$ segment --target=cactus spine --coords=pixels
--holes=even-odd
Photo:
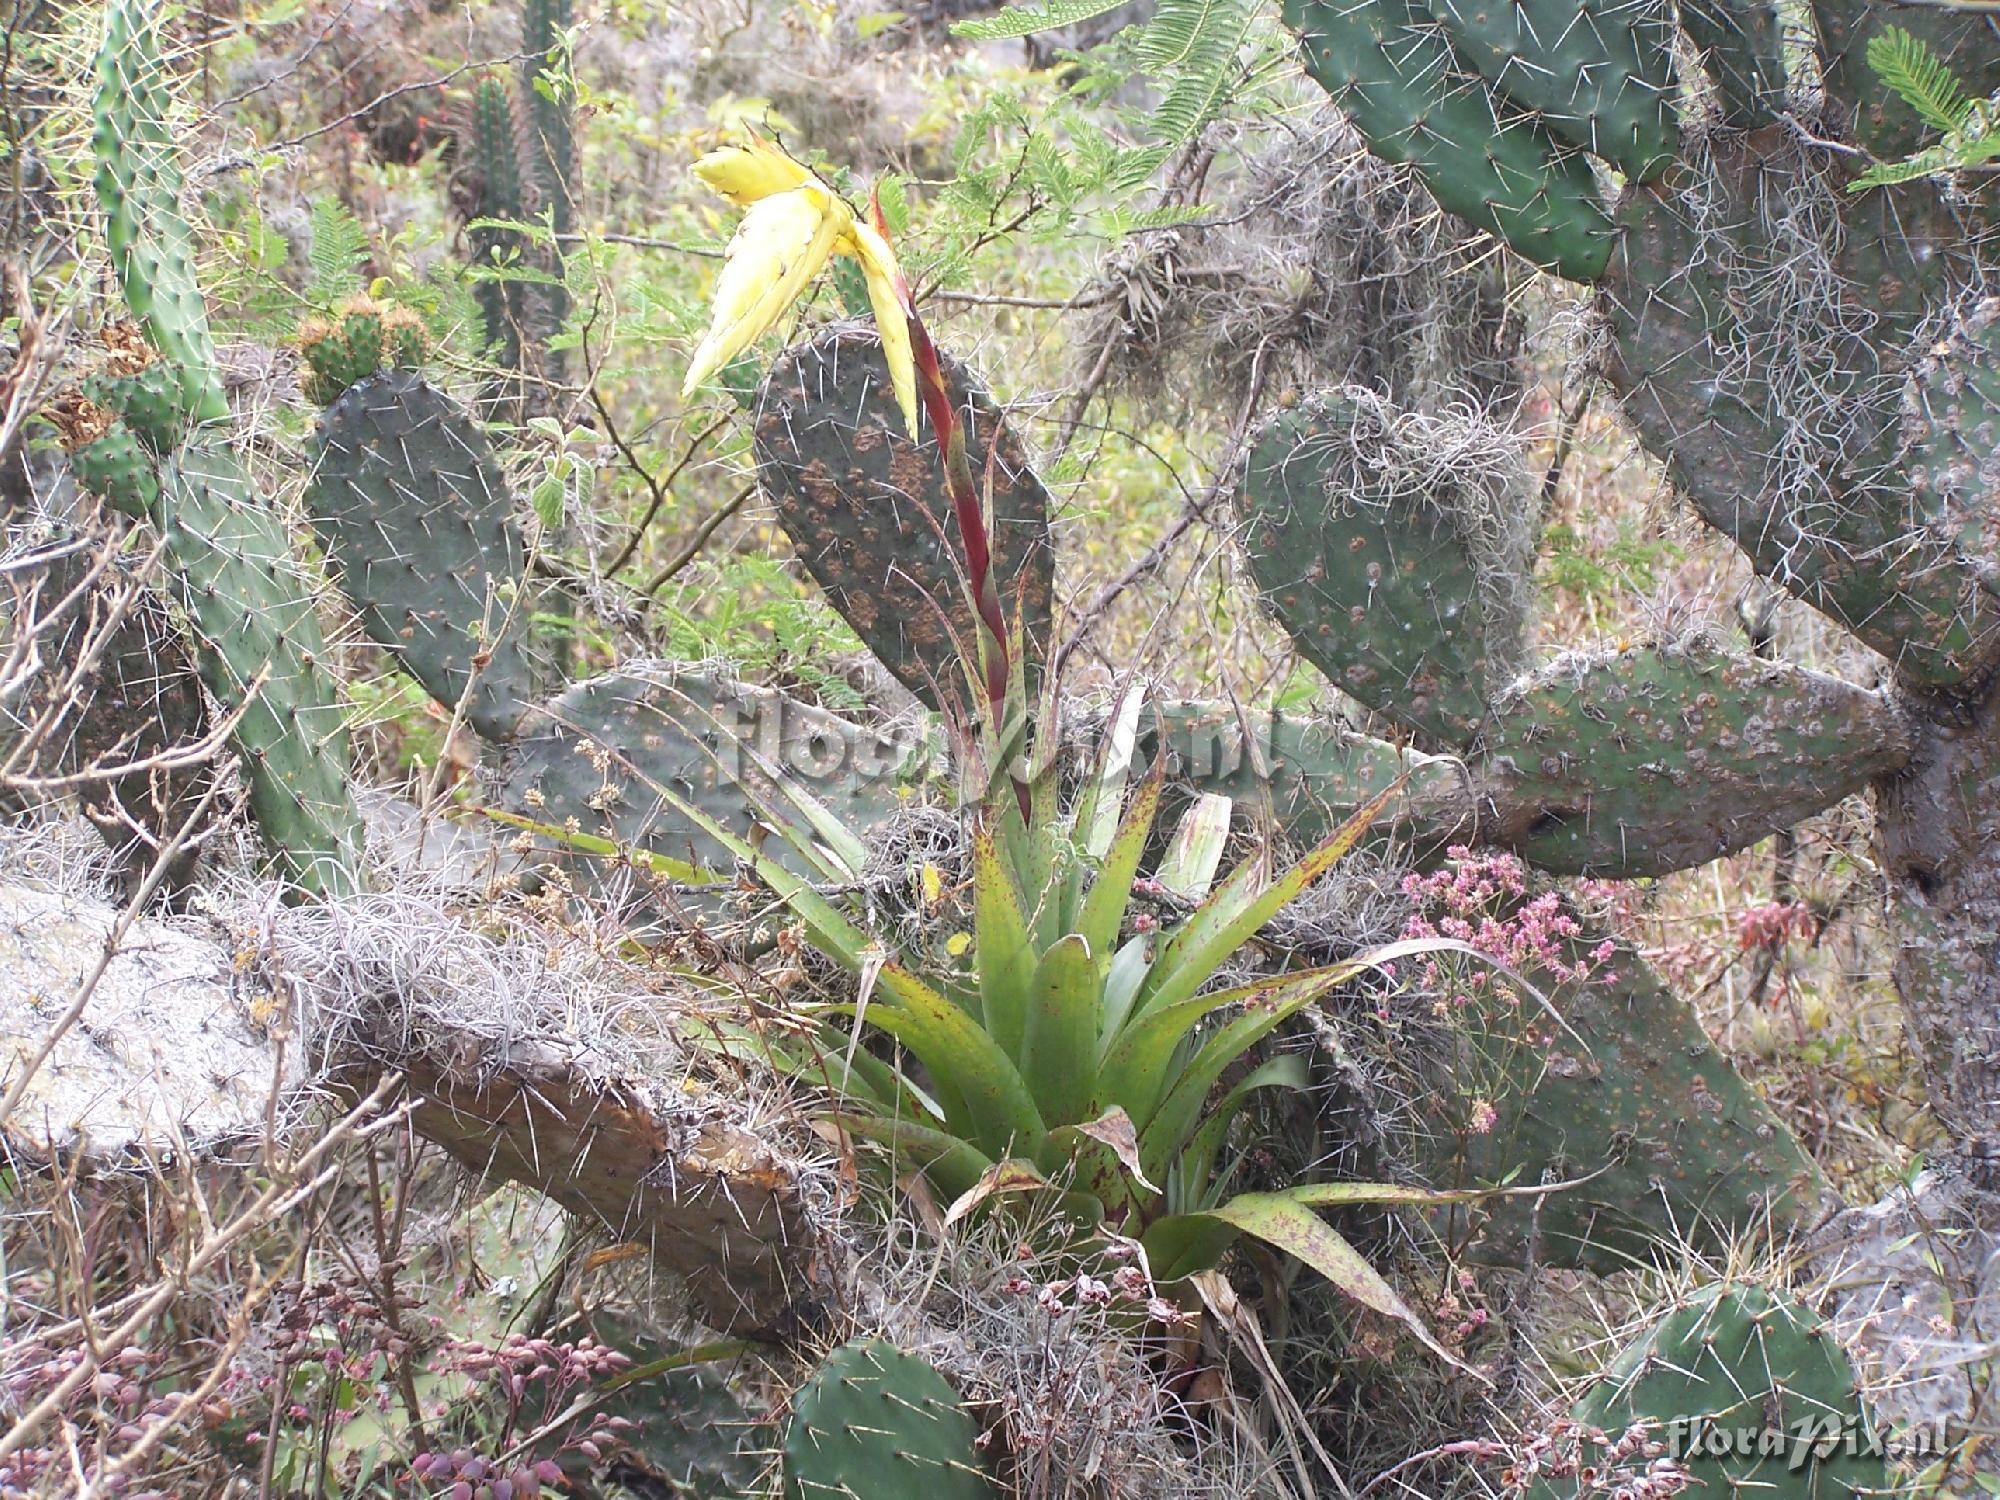
[[[204,682],[226,708],[239,715],[234,733],[253,816],[282,873],[304,894],[334,894],[357,889],[361,869],[359,823],[350,791],[347,736],[311,587],[293,561],[285,519],[258,496],[250,476],[220,435],[199,430],[163,460],[155,491],[128,452],[125,477],[139,487],[125,495],[122,509],[147,510],[164,537],[166,564],[196,633],[196,659]],[[96,123],[97,188],[128,305],[177,379],[185,408],[197,423],[219,423],[229,418],[194,266],[194,235],[178,206],[181,180],[167,121],[168,93],[153,7],[140,0],[113,0],[98,69]]]

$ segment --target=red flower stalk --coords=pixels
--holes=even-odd
[[[984,509],[968,464],[963,427],[947,387],[938,354],[916,309],[906,281],[898,270],[897,289],[908,324],[922,403],[944,456],[946,482],[966,559],[968,582],[981,629],[980,662],[994,733],[1003,732],[1010,662],[1006,628],[992,565],[992,554]],[[870,195],[870,215],[878,232],[886,239],[889,231],[877,195]]]

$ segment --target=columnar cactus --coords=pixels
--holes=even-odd
[[[208,689],[237,717],[234,734],[252,811],[280,869],[302,893],[353,890],[360,879],[360,832],[351,792],[346,731],[309,580],[295,562],[284,517],[263,498],[219,427],[229,418],[194,264],[194,235],[178,205],[183,184],[168,125],[169,96],[154,7],[143,0],[116,0],[109,8],[95,101],[97,186],[112,254],[130,309],[161,358],[154,375],[142,366],[96,388],[120,410],[78,472],[116,507],[158,526],[169,576],[194,628],[197,664]]]
[[[1327,464],[1305,417],[1269,428],[1243,488],[1251,566],[1303,653],[1421,743],[1462,753],[1475,780],[1500,777],[1529,821],[1499,815],[1491,834],[1547,868],[1619,876],[1679,869],[1761,837],[1857,791],[1873,792],[1882,867],[1899,925],[1898,981],[1941,1116],[1978,1179],[2000,1188],[2000,693],[2000,619],[1988,474],[1997,379],[1984,286],[1986,187],[1929,180],[1854,191],[1868,158],[1908,155],[1926,128],[1866,67],[1867,44],[1893,23],[1925,40],[1977,98],[2000,88],[2000,37],[1974,15],[1853,0],[1817,0],[1810,9],[1819,65],[1788,83],[1775,5],[1709,0],[1677,8],[1702,73],[1673,87],[1665,1],[1495,9],[1433,0],[1289,0],[1306,64],[1385,159],[1412,162],[1440,201],[1536,264],[1599,288],[1610,380],[1634,429],[1700,515],[1767,577],[1881,654],[1882,685],[1872,691],[1711,647],[1591,653],[1506,685],[1485,672],[1478,601],[1444,527],[1450,496],[1374,509],[1386,528],[1351,554],[1331,550],[1382,485]],[[1601,193],[1589,153],[1626,174],[1614,203]],[[1297,465],[1329,481],[1329,493],[1291,476]],[[1559,10],[1578,26],[1540,25]]]
[[[473,99],[470,147],[480,186],[475,217],[516,222],[546,221],[555,236],[573,233],[577,220],[577,150],[574,127],[575,88],[566,68],[555,66],[573,17],[571,0],[524,0],[522,15],[522,64],[519,95],[500,77],[482,79]],[[475,265],[547,272],[548,278],[483,279],[476,287],[489,352],[502,368],[522,378],[514,394],[524,400],[534,382],[560,383],[565,360],[548,344],[569,313],[561,247],[544,255],[519,231],[487,225],[470,231]]]

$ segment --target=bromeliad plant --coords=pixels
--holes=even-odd
[[[1009,1193],[1054,1193],[1074,1230],[1138,1240],[1158,1283],[1173,1284],[1210,1269],[1245,1234],[1294,1255],[1449,1358],[1400,1296],[1316,1211],[1339,1204],[1452,1202],[1472,1197],[1376,1183],[1325,1183],[1229,1196],[1228,1128],[1252,1093],[1306,1086],[1304,1061],[1284,1054],[1252,1065],[1257,1049],[1287,1018],[1370,967],[1448,942],[1407,941],[1340,963],[1220,985],[1215,981],[1270,919],[1355,847],[1397,788],[1375,797],[1297,863],[1272,876],[1254,853],[1217,884],[1229,799],[1205,795],[1188,810],[1154,879],[1196,905],[1175,924],[1132,919],[1132,896],[1166,785],[1162,759],[1124,797],[1140,713],[1136,695],[1123,704],[1082,787],[1065,799],[1056,756],[1041,755],[1026,779],[1027,814],[1011,778],[997,776],[969,814],[973,941],[961,960],[890,946],[820,889],[852,873],[831,849],[794,837],[794,855],[817,863],[817,879],[803,876],[683,803],[680,811],[737,854],[798,918],[806,941],[857,977],[857,997],[802,1008],[787,1028],[735,1039],[838,1096],[831,1117],[850,1135],[885,1147],[950,1201],[949,1222]],[[859,1044],[868,1031],[893,1041],[900,1058],[888,1061]],[[1045,714],[1035,740],[1055,743]]]
[[[806,1035],[756,1039],[788,1071],[832,1086],[838,1125],[921,1169],[961,1217],[1002,1194],[1056,1193],[1075,1228],[1138,1240],[1159,1283],[1173,1284],[1210,1269],[1245,1234],[1297,1256],[1374,1310],[1401,1321],[1440,1356],[1451,1359],[1399,1295],[1316,1211],[1335,1204],[1450,1201],[1463,1196],[1371,1183],[1328,1183],[1228,1196],[1224,1156],[1231,1121],[1254,1092],[1306,1086],[1304,1062],[1282,1055],[1251,1065],[1252,1053],[1289,1017],[1371,966],[1440,942],[1410,941],[1344,962],[1221,986],[1214,981],[1272,918],[1352,849],[1402,785],[1391,783],[1282,874],[1253,854],[1217,885],[1231,800],[1203,794],[1186,814],[1157,880],[1197,905],[1170,930],[1126,930],[1132,896],[1167,782],[1161,755],[1126,802],[1141,697],[1128,693],[1078,790],[1065,797],[1056,687],[1048,684],[1032,735],[992,567],[994,550],[946,376],[890,250],[878,208],[871,228],[803,167],[763,142],[704,158],[697,175],[749,210],[717,286],[715,320],[687,376],[690,389],[771,327],[836,251],[858,257],[867,276],[893,389],[914,434],[913,384],[939,443],[979,642],[959,652],[985,711],[977,730],[958,724],[959,766],[969,785],[973,942],[963,963],[890,949],[806,876],[737,836],[662,785],[652,789],[753,869],[801,921],[807,941],[858,977],[857,998],[807,1008]],[[818,839],[787,833],[796,859],[831,885],[853,878],[856,849],[821,817]],[[859,1045],[867,1029],[893,1040],[903,1060],[888,1062]]]

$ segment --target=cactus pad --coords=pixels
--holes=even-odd
[[[786,1431],[783,1462],[785,1500],[988,1500],[997,1493],[976,1450],[977,1424],[952,1389],[930,1365],[879,1340],[855,1340],[835,1350],[794,1397],[792,1418]]]
[[[251,478],[220,440],[201,440],[182,448],[162,474],[160,512],[166,557],[195,632],[198,669],[211,692],[231,712],[241,711],[232,737],[241,758],[251,809],[279,868],[299,889],[312,894],[348,893],[357,887],[360,871],[361,825],[352,799],[347,732],[311,587],[295,566],[283,516],[257,498]]]
[[[922,445],[913,444],[893,395],[878,340],[872,328],[849,324],[832,328],[787,351],[772,369],[760,398],[755,430],[759,476],[802,560],[863,641],[900,681],[934,707],[964,681],[959,648],[973,650],[976,639],[964,584],[962,556],[938,449],[927,433]],[[994,401],[961,363],[944,358],[945,379],[958,402],[972,475],[990,501],[997,587],[1006,612],[1020,611],[1031,662],[1049,635],[1053,584],[1048,495]]]
[[[86,378],[81,388],[86,398],[120,415],[126,425],[157,454],[169,453],[184,437],[189,417],[182,381],[170,365],[156,360],[126,374],[103,373]]]
[[[1419,850],[1437,849],[1472,825],[1473,812],[1464,768],[1454,760],[1420,754],[1359,733],[1330,719],[1262,710],[1238,712],[1228,704],[1168,700],[1147,711],[1136,747],[1141,764],[1165,750],[1169,782],[1175,802],[1203,792],[1228,797],[1246,814],[1269,817],[1290,842],[1310,847],[1400,775],[1410,776],[1403,793],[1378,827]]]
[[[318,530],[371,639],[392,653],[442,706],[464,709],[467,721],[489,740],[510,736],[532,696],[532,673],[518,620],[527,554],[506,484],[482,430],[449,398],[408,371],[385,371],[356,383],[327,411],[319,429],[308,501]]]
[[[179,208],[182,177],[170,122],[171,96],[159,41],[156,7],[141,0],[114,0],[107,10],[105,40],[99,56],[93,132],[97,194],[106,215],[106,240],[128,305],[181,384],[184,408],[202,421],[223,419],[229,412],[216,369],[204,298],[197,283],[195,236]]]
[[[1827,1322],[1790,1298],[1755,1286],[1717,1284],[1682,1300],[1643,1338],[1626,1350],[1574,1410],[1581,1424],[1615,1434],[1642,1421],[1690,1473],[1698,1494],[1792,1500],[1852,1500],[1897,1492],[1857,1394],[1855,1371]],[[1534,1500],[1552,1500],[1557,1492],[1544,1483],[1528,1492]]]
[[[1625,247],[1607,282],[1605,305],[1616,343],[1611,372],[1626,415],[1648,447],[1664,455],[1699,515],[1743,550],[1756,569],[1888,657],[1911,681],[1943,687],[1980,674],[2000,659],[2000,605],[1983,580],[1984,566],[1961,552],[1954,537],[1911,525],[1908,490],[1898,475],[1900,374],[1883,369],[1906,361],[1905,342],[1917,336],[1927,298],[1938,293],[1947,258],[1931,252],[1954,232],[1936,195],[1926,187],[1867,194],[1842,209],[1846,222],[1835,249],[1776,231],[1801,220],[1798,203],[1851,197],[1823,160],[1802,156],[1777,159],[1722,135],[1711,140],[1682,185],[1636,188],[1619,208]],[[1822,275],[1800,286],[1792,267],[1825,261]],[[1801,346],[1815,351],[1810,384],[1802,384]]]
[[[1398,475],[1411,470],[1383,453],[1398,446],[1375,404],[1340,399],[1277,415],[1265,429],[1251,453],[1239,492],[1245,520],[1244,543],[1249,565],[1270,610],[1304,655],[1344,692],[1377,711],[1422,730],[1447,746],[1462,747],[1475,737],[1484,721],[1486,694],[1495,685],[1480,572],[1454,518]]]
[[[155,514],[160,494],[156,460],[121,419],[114,418],[102,425],[100,435],[69,453],[69,461],[76,479],[85,488],[100,496],[111,508],[135,519],[149,519]]]
[[[1602,276],[1615,238],[1586,155],[1560,147],[1540,120],[1501,101],[1457,56],[1416,0],[1284,0],[1284,18],[1300,37],[1305,66],[1385,161],[1410,163],[1442,206],[1495,235],[1530,262],[1586,284]]]
[[[574,686],[531,714],[492,798],[497,805],[536,822],[570,826],[584,835],[642,849],[719,874],[733,870],[736,858],[659,794],[662,786],[740,836],[750,837],[752,820],[770,824],[783,815],[784,801],[770,785],[773,770],[813,797],[857,834],[901,807],[900,789],[926,768],[929,749],[916,729],[867,729],[776,692],[670,664],[639,663]],[[591,867],[597,858],[578,854],[567,862]],[[781,840],[771,839],[767,850],[782,859]]]
[[[1679,13],[1682,26],[1700,52],[1721,107],[1724,123],[1740,129],[1769,123],[1785,102],[1786,82],[1782,32],[1776,0],[1680,0]]]
[[[1672,164],[1677,140],[1672,14],[1661,0],[1428,0],[1430,14],[1451,34],[1455,50],[1511,102],[1535,112],[1555,136],[1605,158],[1637,182],[1655,178]]]
[[[1826,1188],[1796,1140],[1709,1041],[1691,1007],[1676,997],[1631,945],[1618,941],[1587,982],[1559,991],[1545,971],[1526,976],[1554,999],[1567,1031],[1531,998],[1517,995],[1499,977],[1475,988],[1455,1018],[1450,1080],[1429,1094],[1431,1118],[1418,1122],[1413,1152],[1419,1173],[1434,1187],[1487,1186],[1510,1178],[1523,1185],[1588,1178],[1582,1185],[1540,1198],[1501,1198],[1451,1212],[1452,1223],[1470,1227],[1465,1253],[1487,1263],[1521,1265],[1531,1257],[1542,1264],[1608,1273],[1687,1252],[1719,1256],[1739,1240],[1782,1234],[1813,1215]],[[1602,936],[1585,932],[1565,942],[1567,962],[1589,962]],[[1467,1122],[1473,1100],[1489,1102],[1497,1117],[1482,1131]]]
[[[350,387],[386,366],[411,370],[419,369],[427,356],[429,340],[421,319],[412,309],[357,296],[341,303],[330,317],[311,317],[302,322],[295,337],[307,369],[301,383],[306,400],[318,406],[328,406]]]
[[[1696,640],[1564,657],[1524,679],[1496,701],[1484,750],[1485,780],[1533,820],[1528,826],[1493,829],[1493,836],[1547,871],[1609,875],[1692,867],[1788,827],[1901,767],[1909,759],[1910,731],[1886,698],[1789,663],[1733,654]]]

